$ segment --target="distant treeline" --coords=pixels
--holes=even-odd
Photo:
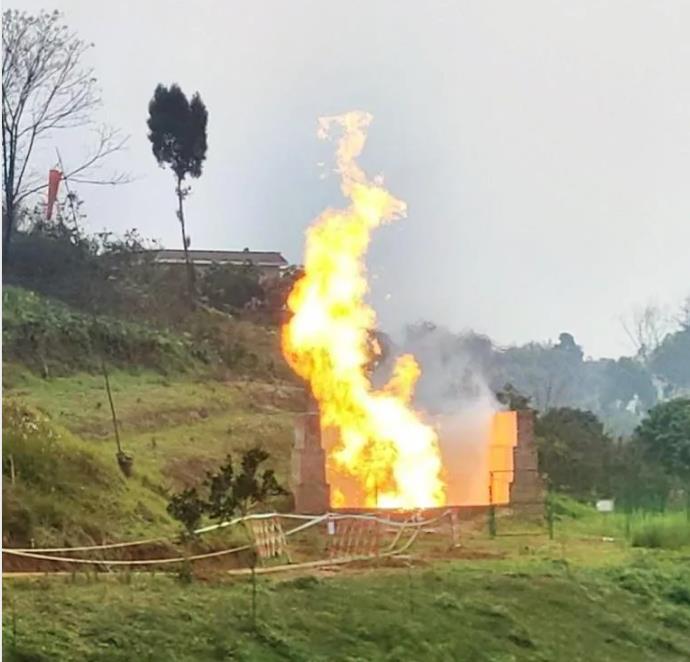
[[[509,385],[528,398],[531,406],[540,411],[568,407],[591,411],[605,423],[607,430],[619,435],[630,435],[643,415],[658,403],[690,393],[690,307],[686,306],[678,314],[673,327],[658,335],[653,347],[641,340],[637,355],[615,359],[587,359],[571,333],[561,333],[557,343],[531,343],[506,348],[495,345],[489,337],[470,332],[455,334],[425,321],[408,327],[401,348],[389,348],[389,352],[410,351],[417,357],[423,369],[418,388],[419,403],[430,408],[447,409],[487,387],[495,393]]]
[[[508,385],[529,399],[531,406],[542,412],[563,406],[590,411],[603,421],[608,432],[628,437],[647,411],[661,402],[690,393],[690,297],[668,326],[655,310],[648,307],[625,327],[637,347],[636,355],[614,359],[588,359],[572,334],[563,331],[556,343],[532,342],[521,346],[499,347],[488,337],[471,332],[453,333],[428,321],[410,325],[399,348],[383,334],[377,334],[384,354],[382,360],[401,351],[412,351],[424,368],[417,390],[418,402],[427,409],[453,409],[459,401],[485,390],[494,393]],[[13,258],[4,271],[5,284],[17,284],[91,313],[124,316],[185,332],[194,318],[180,300],[184,273],[152,263],[154,245],[132,230],[119,238],[108,232],[89,235],[83,230],[80,201],[74,196],[58,206],[57,220],[46,223],[39,209],[22,211],[15,240]],[[292,269],[274,283],[261,282],[258,271],[251,267],[224,266],[210,269],[199,281],[200,303],[234,315],[253,302],[272,310],[280,311],[300,270]]]

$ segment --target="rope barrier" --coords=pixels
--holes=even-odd
[[[286,537],[315,526],[330,519],[338,520],[349,519],[365,519],[399,527],[398,533],[386,552],[378,555],[379,557],[399,553],[411,545],[412,540],[416,538],[423,527],[447,517],[451,511],[446,511],[435,518],[418,522],[408,520],[402,523],[367,515],[354,515],[329,513],[319,516],[306,516],[289,514],[269,513],[252,515],[236,519],[224,524],[229,525],[252,519],[265,519],[271,517],[286,517],[292,519],[302,519],[307,521],[285,532]],[[120,560],[122,559],[89,559],[53,556],[43,553],[47,550],[4,549],[3,553],[26,558],[64,563],[115,566],[134,566],[161,565],[195,561],[223,556],[250,549],[252,545],[248,545],[195,555],[158,559]],[[415,531],[408,542],[404,545],[402,550],[394,550],[404,530],[410,527],[414,527]],[[300,564],[291,564],[291,568],[298,568]],[[329,559],[324,565],[338,560]],[[360,557],[347,557],[352,560]],[[74,551],[78,548],[66,548]]]
[[[12,554],[22,552],[36,554],[42,554],[64,552],[91,551],[106,549],[124,548],[172,541],[168,538],[159,537],[159,538],[144,539],[133,541],[107,543],[96,545],[44,548],[3,548],[3,552]],[[312,520],[315,516],[290,513],[258,513],[195,529],[194,534],[199,535],[238,524],[244,521],[255,519],[266,519],[274,517],[289,519]],[[405,523],[383,518],[373,515],[361,514],[329,513],[319,517],[329,517],[336,521],[343,519],[365,519],[378,522],[393,527],[405,527]],[[437,518],[419,522],[425,526],[438,520]],[[445,511],[441,516],[445,516],[449,511]]]
[[[158,537],[160,538],[143,539],[134,541],[107,543],[96,545],[44,548],[5,548],[2,550],[9,553],[14,552],[47,553],[55,552],[88,551],[103,549],[108,549],[129,547],[166,542],[171,542],[170,538]],[[198,535],[217,529],[237,524],[246,519],[256,519],[277,516],[295,519],[312,519],[313,516],[292,514],[288,513],[261,513],[233,519],[229,521],[200,528],[193,532]]]
[[[289,519],[294,519],[311,520],[316,516],[310,515],[304,515],[289,513],[279,513],[274,512],[270,513],[264,513],[254,514],[215,524],[200,528],[195,530],[194,533],[198,535],[237,524],[243,521],[259,519],[268,519],[274,517],[279,517]]]
[[[414,520],[409,518],[403,522],[382,518],[375,515],[338,513],[328,513],[329,516],[336,521],[340,519],[365,519],[371,521],[375,521],[388,526],[406,528],[411,524],[415,526],[427,526],[442,519],[451,513],[451,510],[446,510],[438,516],[427,520]]]
[[[88,551],[104,549],[122,548],[164,542],[171,542],[168,538],[162,538],[148,539],[134,541],[111,543],[106,543],[99,545],[76,546],[70,547],[40,548],[3,548],[3,552],[11,553],[16,552],[30,552],[43,553],[58,552],[81,551]]]
[[[159,565],[179,563],[187,561],[195,561],[227,555],[250,549],[252,545],[248,544],[243,546],[188,556],[173,557],[158,559],[123,560],[119,559],[87,559],[71,557],[58,557],[32,552],[22,551],[15,549],[4,549],[3,553],[29,558],[65,563],[96,565],[129,566]],[[320,523],[323,518],[318,518],[288,531],[285,535],[290,535]]]

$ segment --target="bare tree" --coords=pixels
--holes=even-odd
[[[677,323],[684,329],[690,329],[690,295],[685,300],[680,309],[676,317]]]
[[[63,24],[60,13],[42,11],[37,16],[15,10],[8,10],[3,13],[2,38],[3,53],[2,70],[2,130],[4,199],[3,204],[3,239],[2,250],[3,264],[7,263],[12,235],[22,200],[48,187],[45,175],[31,170],[32,156],[40,140],[49,137],[53,131],[91,125],[92,113],[101,103],[93,69],[83,66],[82,57],[93,46],[81,40]],[[128,177],[116,173],[107,177],[97,171],[104,158],[123,148],[126,141],[116,130],[103,127],[96,130],[97,138],[93,151],[80,163],[63,174],[63,178],[82,183],[116,184],[126,182]]]
[[[634,347],[638,357],[646,364],[650,357],[659,346],[670,329],[670,321],[668,317],[659,306],[650,303],[643,307],[636,310],[627,318],[621,320],[623,328]]]

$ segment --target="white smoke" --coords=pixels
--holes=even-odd
[[[428,324],[419,324],[408,328],[403,341],[398,347],[387,341],[386,356],[377,372],[382,380],[395,355],[411,353],[420,365],[422,373],[415,390],[415,405],[436,428],[439,438],[447,487],[448,503],[455,505],[486,503],[488,496],[489,448],[494,414],[502,408],[488,384],[486,369],[492,350],[490,340],[472,333],[457,335],[445,329]]]

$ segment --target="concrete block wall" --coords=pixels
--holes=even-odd
[[[297,415],[294,428],[294,444],[292,454],[291,481],[296,513],[319,514],[329,511],[331,504],[331,491],[326,476],[326,453],[323,447],[322,433],[319,414],[315,403],[309,402],[306,413]],[[514,412],[516,417],[516,442],[513,450],[513,472],[509,487],[509,503],[513,505],[542,503],[545,495],[544,485],[538,470],[538,462],[537,449],[534,437],[534,412],[528,410]]]
[[[326,481],[326,460],[321,441],[321,431],[319,414],[316,410],[296,416],[294,431],[295,436],[292,454],[291,483],[295,504],[295,512],[309,514],[320,514],[328,511],[330,504],[330,488]]]
[[[517,504],[538,503],[543,502],[545,493],[543,481],[538,471],[538,457],[536,444],[534,436],[534,412],[530,410],[516,411],[517,435],[517,441],[513,451],[513,479],[510,486],[510,504]]]

